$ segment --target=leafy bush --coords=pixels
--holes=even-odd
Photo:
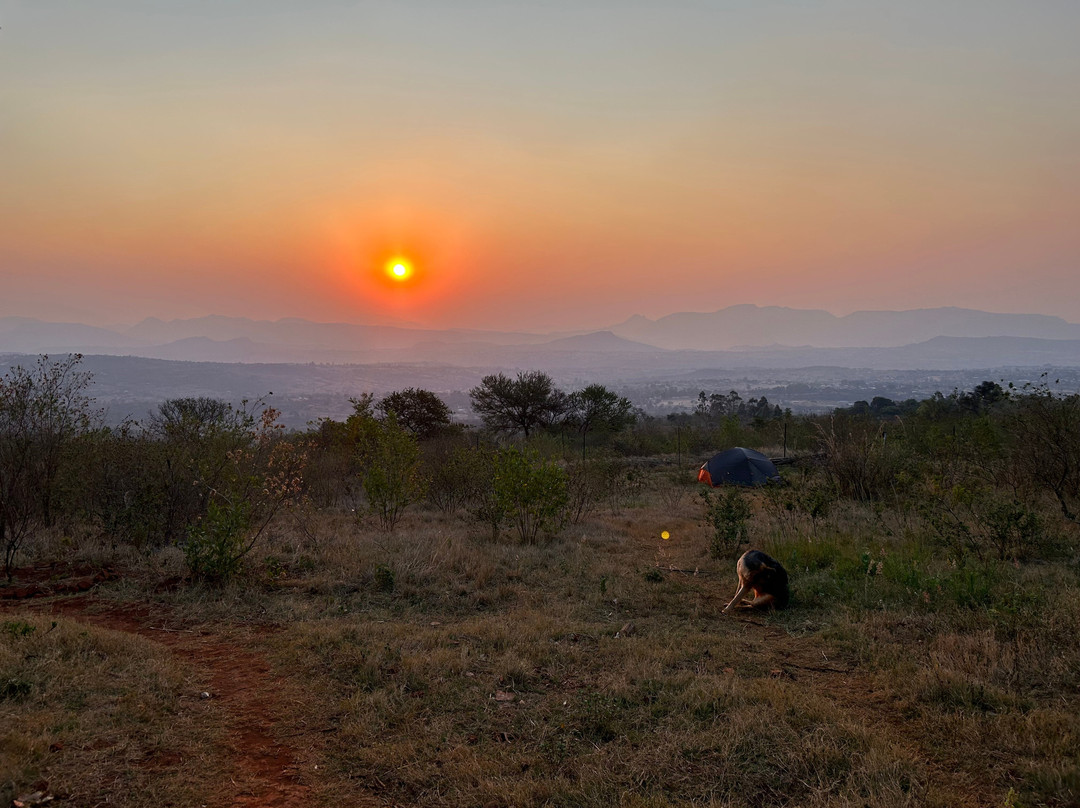
[[[1044,552],[1050,543],[1046,536],[1043,519],[1038,512],[1017,500],[1003,497],[994,489],[976,484],[956,485],[944,490],[938,481],[931,481],[919,503],[919,509],[939,540],[949,548],[955,560],[959,562],[972,555],[981,560],[992,552],[1000,560],[1025,558]]]
[[[424,497],[426,482],[421,470],[420,448],[415,437],[397,423],[396,417],[391,411],[386,419],[380,423],[374,434],[371,447],[366,456],[366,469],[363,484],[369,503],[368,510],[377,516],[384,530],[393,531],[406,508]]]
[[[79,506],[92,525],[114,545],[128,545],[138,548],[161,543],[171,532],[166,518],[169,511],[164,483],[165,464],[161,443],[155,440],[132,421],[126,421],[118,426],[99,429],[81,436],[73,448],[78,460],[69,472],[79,480],[69,483],[70,487],[80,489]],[[187,492],[188,496],[197,497],[197,492]]]
[[[76,354],[55,362],[43,355],[32,370],[17,365],[0,379],[0,541],[4,546],[4,566],[6,575],[11,578],[15,556],[27,537],[36,526],[52,524],[57,483],[68,446],[81,434],[87,431],[94,416],[85,391],[90,382],[90,375],[77,369],[83,357]]]
[[[14,638],[28,637],[36,631],[36,627],[22,620],[5,621],[0,627],[0,630]]]
[[[786,479],[787,485],[779,486],[770,486],[765,489],[765,505],[785,530],[797,530],[801,519],[810,519],[811,534],[816,534],[820,522],[825,520],[837,501],[837,497],[834,487],[819,475],[804,475]]]
[[[491,539],[496,540],[507,515],[503,503],[499,497],[495,482],[499,456],[499,451],[488,447],[480,446],[466,448],[462,454],[462,462],[469,471],[466,502],[469,514],[475,519],[489,527]]]
[[[276,434],[281,428],[277,421],[278,411],[267,407],[259,417],[257,425],[248,435],[248,444],[226,453],[227,464],[217,474],[218,486],[206,492],[207,506],[205,514],[188,528],[184,549],[186,562],[193,576],[217,582],[229,580],[239,572],[243,559],[254,547],[280,511],[300,503],[305,495],[303,473],[307,460],[306,452],[298,445],[281,439]],[[206,484],[196,479],[196,486]]]
[[[534,451],[512,448],[501,451],[497,456],[493,484],[496,504],[514,526],[522,543],[535,544],[540,533],[554,531],[561,526],[568,500],[566,472],[552,461],[543,459]]]
[[[373,574],[375,585],[379,591],[388,593],[394,590],[396,582],[396,574],[394,568],[384,563],[380,563],[375,566]]]
[[[706,526],[712,528],[712,535],[710,541],[710,556],[715,559],[737,557],[740,546],[747,541],[749,519],[752,514],[751,507],[737,488],[731,487],[715,498],[707,489],[700,493],[705,508],[704,517]]]
[[[247,502],[222,501],[210,501],[207,512],[200,521],[189,527],[187,540],[184,545],[185,560],[191,573],[195,577],[217,582],[227,581],[235,576],[248,549],[248,533],[251,526],[251,508]]]
[[[478,489],[485,477],[486,463],[485,454],[482,450],[460,444],[460,439],[439,438],[423,446],[424,463],[429,471],[427,482],[427,499],[445,514],[452,515],[472,501],[478,493]]]

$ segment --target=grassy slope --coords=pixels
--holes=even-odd
[[[42,789],[75,805],[118,804],[201,805],[218,791],[226,771],[214,753],[221,734],[212,711],[201,705],[191,671],[176,667],[168,652],[153,643],[125,632],[98,627],[63,617],[51,618],[25,611],[5,613],[0,621],[0,799],[6,806],[16,796]]]
[[[923,541],[913,523],[850,505],[817,525],[771,511],[757,495],[752,540],[787,563],[795,587],[792,609],[774,616],[719,615],[734,589],[733,561],[710,559],[698,502],[665,490],[605,508],[538,547],[491,541],[482,525],[432,512],[412,513],[392,537],[330,513],[313,517],[306,532],[280,534],[261,550],[246,581],[223,591],[188,587],[152,596],[176,623],[226,633],[238,626],[271,626],[270,632],[236,634],[234,641],[267,658],[290,695],[274,705],[275,731],[307,769],[314,804],[351,804],[373,795],[386,804],[429,805],[1067,805],[1080,800],[1080,604],[1075,563],[953,565]],[[212,759],[215,725],[183,702],[184,674],[162,663],[169,651],[64,620],[52,634],[39,618],[19,617],[37,628],[29,637],[0,633],[0,679],[29,683],[0,702],[5,776],[20,792],[42,777],[71,791],[72,771],[81,771],[83,793],[110,794],[119,805],[193,804],[185,773],[192,760]],[[184,761],[152,771],[153,798],[141,787],[115,790],[109,774],[164,749],[185,750]],[[116,601],[143,599],[171,562],[158,556],[102,595]],[[127,699],[140,699],[139,720],[121,714],[111,730],[85,718],[90,701],[114,710]],[[109,666],[78,685],[63,678],[105,655]],[[59,739],[65,744],[60,756],[45,753]]]

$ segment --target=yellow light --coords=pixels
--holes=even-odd
[[[665,530],[661,534],[661,538],[665,540],[669,540],[670,536],[669,532]]]
[[[399,257],[395,257],[386,263],[386,271],[388,276],[395,281],[403,281],[407,279],[412,275],[413,269],[411,263],[406,259]]]

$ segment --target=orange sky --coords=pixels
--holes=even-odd
[[[400,319],[437,327],[552,329],[605,326],[637,313],[651,316],[751,302],[846,312],[948,305],[1052,314],[1080,322],[1080,160],[1080,51],[1073,43],[1080,7],[1069,4],[822,2],[521,4],[465,2],[450,16],[431,3],[235,3],[41,2],[0,2],[0,314],[106,324],[209,314],[370,322]],[[417,270],[408,283],[389,284],[382,265],[395,252],[411,258]]]

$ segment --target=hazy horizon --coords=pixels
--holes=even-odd
[[[1080,5],[985,2],[887,4],[835,0],[804,6],[781,2],[518,4],[399,2],[180,2],[0,0],[0,278],[0,314],[102,326],[209,316],[366,323],[393,320],[425,328],[542,331],[582,330],[685,311],[710,312],[739,304],[850,312],[953,307],[1055,316],[1080,323],[1080,160],[1080,50],[1074,48]],[[403,263],[400,281],[386,275],[387,263]]]
[[[0,315],[0,320],[7,318],[18,318],[62,324],[85,325],[114,330],[120,333],[144,323],[155,320],[168,324],[218,318],[229,320],[248,320],[254,323],[275,323],[291,321],[307,322],[316,325],[345,325],[366,326],[379,325],[392,328],[438,331],[519,332],[527,334],[556,336],[566,334],[597,332],[621,325],[641,316],[653,322],[681,315],[699,315],[704,316],[725,313],[726,309],[754,308],[759,310],[778,309],[799,313],[823,312],[841,321],[850,315],[867,314],[903,314],[907,313],[955,310],[980,314],[1029,316],[1058,318],[1069,324],[1080,324],[1054,315],[1047,315],[1037,312],[997,312],[959,307],[946,307],[911,309],[859,309],[839,314],[823,309],[803,309],[796,307],[749,304],[734,304],[723,309],[707,311],[692,310],[667,312],[651,318],[636,312],[615,322],[602,322],[586,323],[576,327],[545,328],[541,326],[502,329],[471,326],[438,326],[379,316],[366,319],[336,320],[316,320],[287,315],[280,317],[247,317],[212,313],[188,317],[162,318],[151,315],[123,322],[94,322],[82,320],[51,320],[24,315]]]

